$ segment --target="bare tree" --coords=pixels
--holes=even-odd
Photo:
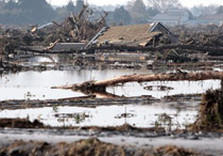
[[[180,0],[148,0],[148,4],[159,10],[160,12],[164,12],[169,9],[172,8],[177,8],[181,7],[181,5],[179,1]]]

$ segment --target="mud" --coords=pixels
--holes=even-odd
[[[150,132],[165,133],[165,132],[164,128],[155,128],[157,127],[151,128],[140,128],[134,127],[128,124],[125,124],[121,126],[111,127],[99,127],[95,126],[87,127],[88,126],[82,127],[73,127],[71,126],[67,127],[63,127],[63,129],[69,129],[85,131],[93,131],[98,132],[96,131],[105,132],[113,132],[115,131],[119,133],[127,133],[125,132],[131,133],[129,132],[135,133]],[[0,121],[0,128],[16,128],[39,129],[61,129],[57,127],[54,127],[44,126],[44,124],[37,120],[35,120],[32,122],[29,121],[29,119],[22,119],[18,118],[14,119],[5,118],[1,118]]]
[[[72,106],[89,107],[93,107],[103,105],[110,106],[108,105],[135,104],[139,103],[144,104],[149,104],[154,102],[158,100],[151,97],[151,96],[131,97],[119,97],[114,99],[108,98],[101,98],[103,99],[97,98],[91,98],[96,96],[85,96],[87,97],[79,98],[71,98],[52,100],[13,100],[1,101],[0,104],[0,108],[1,110],[8,109],[13,109],[32,108],[39,108],[43,107],[66,106]]]
[[[42,128],[45,126],[42,123],[37,120],[35,120],[32,122],[31,122],[27,119],[18,119],[20,118],[14,119],[7,119],[2,118],[1,120],[0,118],[0,127],[3,128],[7,128],[5,127],[10,128]]]
[[[164,146],[159,148],[153,149],[140,149],[135,147],[125,146],[120,146],[108,143],[101,142],[100,140],[95,138],[90,138],[92,139],[82,140],[70,144],[64,143],[53,144],[49,144],[45,142],[32,142],[16,141],[6,147],[2,147],[0,150],[0,155],[19,155],[23,156],[28,155],[62,155],[66,155],[68,156],[73,155],[88,156],[93,155],[97,156],[102,155],[106,155],[110,156],[116,155],[125,156],[132,155],[143,156],[148,155],[153,156],[157,156],[166,154],[171,156],[180,155],[189,156],[194,155],[195,156],[202,155],[190,150],[181,148],[174,146]]]

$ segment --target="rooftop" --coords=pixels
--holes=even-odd
[[[119,26],[111,27],[104,32],[101,36],[97,38],[97,43],[102,44],[106,42],[113,44],[123,45],[136,46],[140,45],[145,46],[148,42],[152,40],[153,36],[159,35],[162,32],[150,32],[151,27],[152,29],[153,24],[139,24],[137,25]]]

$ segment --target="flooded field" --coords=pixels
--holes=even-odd
[[[157,104],[144,105],[137,103],[134,105],[122,105],[102,106],[96,106],[95,108],[75,107],[64,107],[57,105],[50,107],[26,109],[8,110],[4,110],[0,111],[0,118],[27,118],[31,121],[37,119],[46,125],[51,127],[72,126],[100,126],[104,127],[109,126],[119,126],[127,123],[136,127],[143,127],[166,126],[171,125],[172,128],[185,128],[185,126],[194,122],[198,113],[198,106],[199,102],[191,101],[192,104],[185,105],[183,109],[177,109],[177,107],[171,107],[171,104],[167,105],[156,103]],[[71,71],[49,71],[39,72],[33,71],[21,72],[14,74],[3,75],[0,79],[0,83],[1,93],[0,100],[24,99],[28,100],[37,99],[41,100],[67,98],[84,96],[84,94],[79,92],[75,92],[71,90],[51,89],[52,86],[79,83],[90,80],[100,80],[112,78],[119,76],[137,73],[138,74],[149,74],[154,72],[147,70],[73,70]],[[220,80],[207,80],[203,81],[167,81],[163,82],[157,81],[153,82],[133,83],[127,83],[121,86],[108,87],[106,91],[112,95],[115,95],[129,97],[134,97],[146,95],[151,95],[155,98],[162,98],[166,96],[182,94],[194,94],[203,93],[209,89],[216,89],[220,87]],[[166,115],[168,119],[164,123],[158,120],[162,119],[162,115]],[[177,105],[183,104],[183,101],[178,101]]]
[[[104,101],[95,92],[97,98],[84,99],[82,98],[95,93],[88,94],[72,90],[58,89],[52,89],[53,86],[60,86],[80,83],[91,80],[104,80],[125,75],[138,74],[154,74],[153,71],[144,69],[136,70],[125,69],[121,70],[83,70],[71,69],[69,70],[49,70],[40,72],[38,71],[24,71],[16,73],[3,74],[0,79],[0,101],[2,101],[0,113],[0,119],[4,120],[9,119],[15,120],[19,118],[33,122],[37,121],[49,128],[42,131],[52,131],[57,134],[51,136],[51,142],[56,141],[57,137],[66,138],[71,135],[75,140],[88,136],[96,136],[103,140],[113,143],[113,137],[119,138],[120,137],[125,138],[131,136],[131,140],[126,139],[129,145],[138,146],[137,140],[144,139],[148,137],[154,138],[152,142],[150,140],[148,145],[157,146],[170,144],[172,137],[176,137],[182,146],[189,147],[187,141],[193,139],[198,140],[203,143],[195,134],[189,132],[185,134],[183,131],[191,124],[196,123],[199,113],[199,105],[201,98],[200,94],[204,93],[209,89],[214,90],[220,88],[221,84],[220,80],[182,81],[155,81],[139,83],[135,82],[106,87],[106,92],[101,95],[109,96]],[[0,133],[6,141],[7,138],[20,137],[13,134],[23,133],[24,140],[29,140],[32,133],[36,135],[36,133],[42,134],[40,126],[36,129],[29,132],[22,128],[18,129],[0,129]],[[93,127],[106,128],[115,127],[118,129],[112,130],[94,130]],[[118,127],[124,127],[128,125],[130,129],[124,130],[124,132],[119,131]],[[200,151],[204,149],[203,144],[196,147]],[[117,144],[125,144],[122,139],[118,139]],[[3,105],[7,105],[7,101],[11,105],[4,109]],[[152,129],[148,131],[140,131],[140,129]],[[75,128],[75,131],[69,131],[70,128]],[[205,139],[204,134],[198,134]],[[81,130],[86,127],[90,128],[86,130]],[[181,133],[174,134],[176,130]],[[51,60],[43,59],[43,62]],[[133,132],[131,128],[137,128]],[[210,137],[216,137],[212,133]],[[215,143],[216,149],[220,149]],[[209,148],[204,150],[210,152]],[[221,140],[216,136],[217,141]],[[161,129],[160,134],[157,129]],[[10,133],[8,137],[4,135]],[[147,99],[145,102],[142,98]],[[194,145],[196,142],[191,141]],[[147,143],[143,146],[147,147]],[[122,100],[125,100],[124,104]]]
[[[0,91],[1,93],[0,100],[23,99],[38,99],[42,100],[47,99],[55,99],[73,97],[83,96],[84,94],[76,92],[69,90],[51,89],[51,87],[56,86],[71,84],[80,83],[85,81],[94,80],[102,80],[116,77],[124,75],[137,74],[150,74],[154,72],[147,70],[73,70],[71,71],[49,71],[39,72],[33,71],[21,72],[14,74],[3,75],[0,79]],[[125,85],[107,88],[106,92],[117,95],[129,97],[132,96],[151,95],[156,98],[161,98],[165,96],[179,94],[192,94],[203,93],[209,89],[216,89],[220,87],[220,80],[207,80],[203,81],[178,81],[174,82],[170,81],[162,82],[157,81],[157,82],[130,83],[126,83]],[[164,89],[160,89],[160,86],[164,86]]]
[[[124,124],[128,124],[136,127],[143,128],[147,128],[157,126],[161,126],[180,129],[185,128],[186,125],[191,124],[195,121],[197,113],[197,108],[179,109],[174,109],[168,106],[164,107],[157,104],[151,105],[142,105],[131,105],[109,106],[99,106],[95,108],[71,107],[51,107],[31,109],[8,110],[4,110],[0,111],[0,118],[27,118],[33,121],[37,119],[43,123],[48,126],[55,127],[60,127],[67,126],[65,127],[74,126],[97,126],[101,127],[114,126],[120,126]],[[165,119],[165,115],[171,118],[172,119]]]

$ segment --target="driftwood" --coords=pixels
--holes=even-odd
[[[195,81],[213,79],[221,79],[223,76],[223,72],[202,72],[200,73],[196,72],[186,73],[188,72],[183,72],[179,70],[178,73],[174,73],[154,74],[136,75],[138,74],[130,75],[128,75],[114,78],[106,80],[96,81],[90,81],[78,84],[64,86],[56,87],[51,87],[54,89],[71,89],[80,91],[84,92],[88,91],[93,92],[104,92],[106,91],[106,87],[110,86],[114,86],[121,83],[121,84],[131,82],[140,82],[159,81],[178,81],[182,80]]]

